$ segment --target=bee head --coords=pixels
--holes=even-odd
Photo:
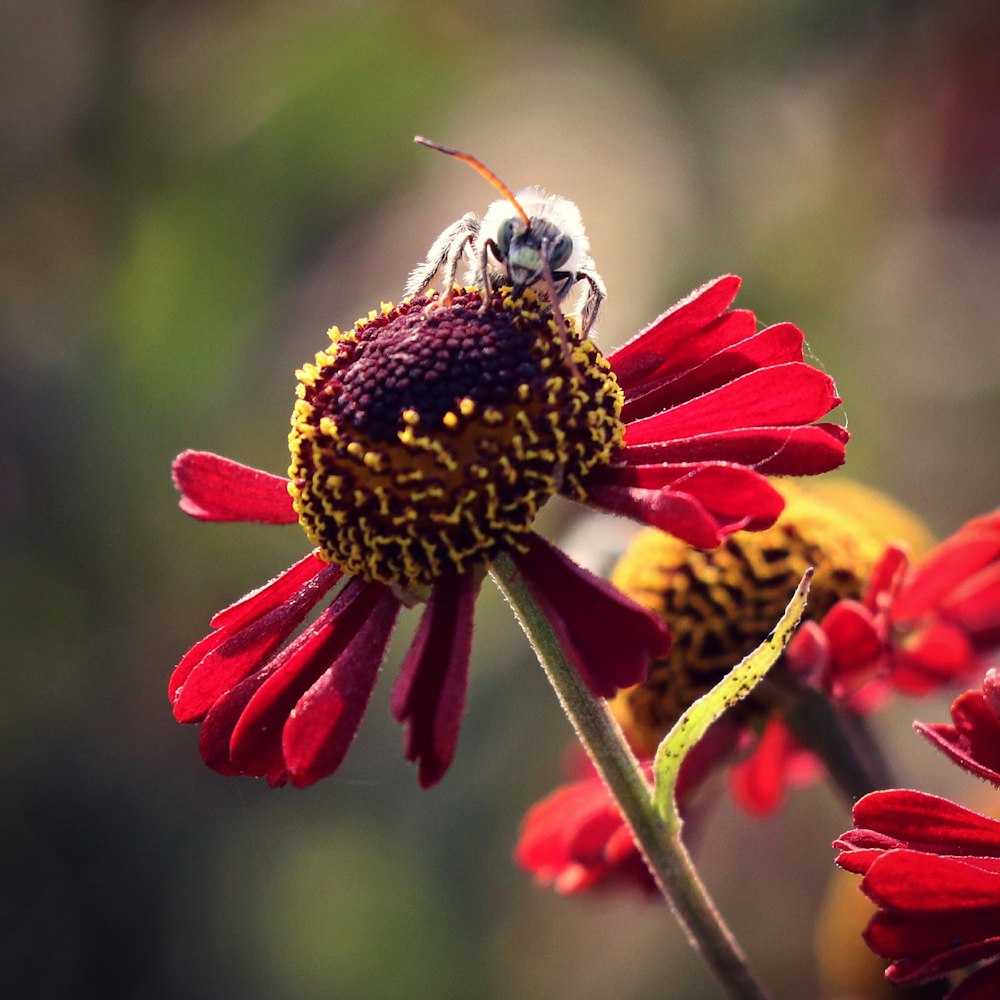
[[[519,217],[505,219],[499,227],[495,240],[498,257],[506,263],[509,277],[516,295],[542,278],[546,259],[551,271],[555,272],[565,264],[570,257],[573,249],[573,240],[548,220],[535,217],[530,218],[530,224],[526,226]]]

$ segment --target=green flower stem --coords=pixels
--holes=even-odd
[[[551,627],[533,599],[514,562],[505,552],[495,559],[491,573],[513,609],[580,740],[622,812],[659,887],[691,942],[733,1000],[769,1000],[769,994],[755,977],[739,947],[710,898],[681,839],[680,824],[667,825],[653,806],[652,790],[606,703],[590,693],[565,655]]]

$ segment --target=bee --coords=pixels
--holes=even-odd
[[[491,183],[503,196],[488,207],[482,218],[470,212],[444,230],[431,245],[425,261],[412,270],[404,290],[405,297],[423,293],[442,269],[446,294],[452,289],[463,258],[469,259],[466,281],[473,282],[487,294],[509,284],[516,298],[527,288],[545,294],[555,309],[576,285],[583,281],[587,287],[580,310],[581,334],[587,337],[606,295],[606,287],[589,254],[589,244],[578,207],[570,199],[546,194],[538,187],[528,187],[514,194],[492,171],[471,155],[417,136],[414,141],[466,162]]]

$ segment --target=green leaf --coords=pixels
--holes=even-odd
[[[653,766],[655,785],[653,796],[654,806],[668,824],[678,824],[674,794],[681,765],[685,757],[703,736],[711,724],[729,708],[747,696],[778,660],[799,623],[804,611],[813,571],[810,567],[803,577],[781,617],[767,638],[752,652],[742,660],[711,690],[692,704],[676,723],[658,747]]]

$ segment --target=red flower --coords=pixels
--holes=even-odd
[[[202,722],[201,749],[206,762],[221,773],[266,776],[272,784],[307,785],[335,771],[358,730],[401,603],[428,602],[392,697],[392,713],[407,726],[406,757],[417,762],[424,787],[439,781],[454,754],[465,695],[473,609],[481,578],[499,551],[510,554],[590,690],[605,697],[645,676],[649,656],[664,654],[670,640],[662,623],[560,553],[531,530],[536,511],[555,492],[663,528],[694,544],[712,546],[738,528],[765,528],[779,515],[783,500],[762,475],[822,473],[842,462],[846,432],[834,424],[810,424],[840,402],[831,379],[803,362],[801,333],[788,323],[758,331],[752,312],[727,311],[740,282],[730,275],[702,287],[605,360],[592,343],[560,327],[543,301],[458,292],[445,303],[422,297],[372,315],[346,334],[332,330],[333,347],[303,369],[292,425],[290,479],[282,479],[214,455],[186,451],[173,465],[184,511],[203,520],[301,523],[318,548],[270,583],[216,615],[211,633],[191,649],[174,671],[169,692],[179,722]],[[345,577],[347,581],[327,609],[292,641],[287,642],[311,610]]]
[[[613,798],[589,761],[581,757],[574,762],[575,780],[556,789],[545,798],[532,806],[524,818],[515,856],[519,864],[534,875],[539,884],[552,887],[561,894],[572,894],[599,886],[637,889],[647,895],[659,897],[659,891]],[[646,762],[643,769],[651,781],[651,762]]]
[[[911,568],[903,550],[889,545],[874,569],[862,600],[842,599],[819,622],[805,621],[783,655],[791,671],[842,703],[850,711],[864,714],[881,704],[892,690],[920,696],[942,686],[981,673],[1000,647],[1000,510],[970,521]],[[801,773],[801,755],[807,752],[779,719],[772,719],[755,753],[730,773],[735,797],[749,812],[768,813],[780,804],[786,779]],[[974,691],[955,702],[956,725],[967,733],[966,716],[981,712],[985,695]],[[944,746],[957,750],[961,742],[952,726],[917,726]],[[998,741],[995,764],[1000,770],[1000,745]],[[984,733],[985,720],[976,731]]]
[[[895,789],[870,793],[854,807],[854,827],[835,842],[840,867],[864,876],[860,887],[880,908],[865,930],[865,939],[874,952],[891,962],[885,975],[900,986],[927,981],[980,962],[988,961],[949,994],[949,1000],[986,1000],[1000,995],[1000,865],[1000,822],[942,798],[917,791]],[[969,691],[958,698],[951,709],[955,726],[917,726],[963,767],[1000,785],[1000,718],[1000,678],[990,670],[981,691]]]
[[[542,885],[567,895],[597,888],[636,890],[652,897],[662,898],[616,803],[589,760],[574,747],[569,762],[570,781],[556,789],[529,809],[522,822],[514,858]],[[675,792],[682,814],[688,811],[689,797],[701,784],[707,772],[715,766],[719,757],[731,751],[740,731],[723,719],[711,727],[704,737],[685,758]],[[652,759],[646,759],[641,764],[648,781],[652,782]]]

